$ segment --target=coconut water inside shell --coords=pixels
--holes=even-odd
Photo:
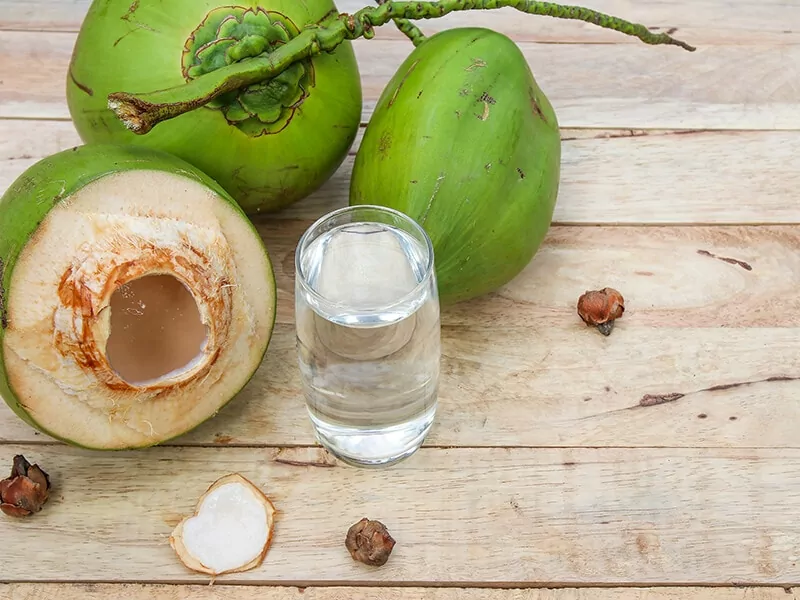
[[[166,274],[154,274],[137,279],[122,285],[112,295],[110,301],[110,333],[106,346],[106,353],[111,366],[124,379],[130,383],[142,383],[155,380],[191,366],[198,359],[202,357],[202,351],[207,339],[207,328],[203,325],[194,297],[184,284],[174,277]]]

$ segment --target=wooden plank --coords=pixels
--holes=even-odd
[[[0,193],[4,193],[11,184],[28,168],[40,160],[52,154],[82,144],[81,140],[70,121],[49,121],[0,119]]]
[[[682,228],[554,227],[538,256],[520,276],[496,294],[444,310],[441,407],[428,444],[444,446],[577,446],[800,447],[796,424],[800,414],[800,295],[800,227]],[[248,388],[219,415],[176,444],[314,444],[303,406],[296,363],[293,321],[293,248],[309,221],[270,221],[259,225],[274,262],[279,290],[278,324],[266,360]],[[584,325],[574,310],[580,293],[608,285],[618,288],[626,298],[626,313],[608,339]],[[0,407],[0,438],[6,442],[46,440],[21,423],[4,405]],[[648,394],[675,401],[651,404],[645,399]]]
[[[796,201],[796,191],[800,185],[800,133],[791,131],[749,132],[622,130],[573,130],[564,128],[562,132],[561,184],[553,222],[559,224],[764,224],[800,223],[800,208]],[[318,192],[281,212],[275,217],[311,219],[347,203],[353,160],[347,159],[338,172]]]
[[[648,128],[797,129],[800,124],[799,99],[796,76],[793,72],[800,64],[800,46],[775,47],[771,46],[712,46],[690,53],[673,48],[639,45],[543,45],[521,42],[519,46],[528,61],[537,80],[554,105],[562,127]],[[365,96],[370,99],[377,97],[408,54],[408,44],[401,42],[383,42],[369,47],[370,41],[359,41],[356,48],[363,73]],[[371,113],[371,104],[366,103],[366,112]]]
[[[564,130],[560,197],[553,217],[556,224],[695,224],[800,223],[800,207],[794,199],[800,185],[800,133],[793,132],[699,132],[628,130]],[[63,121],[0,120],[0,194],[30,165],[48,155],[82,143],[71,123]],[[280,219],[315,219],[326,211],[346,205],[354,156],[361,139],[360,133],[349,156],[340,169],[319,191],[275,216]]]
[[[524,42],[520,46],[541,85],[554,105],[562,127],[702,129],[800,129],[800,100],[797,89],[800,67],[800,45],[778,46],[712,46],[690,53],[671,47],[655,47],[642,44],[587,45],[539,44]],[[69,119],[64,92],[66,73],[75,37],[73,33],[0,32],[0,54],[8,58],[0,63],[0,117],[49,118]],[[354,44],[360,64],[364,91],[364,116],[368,118],[381,91],[411,50],[410,44],[402,41],[359,40]]]
[[[61,581],[207,583],[209,578],[186,571],[169,546],[167,537],[178,520],[192,511],[196,501],[214,479],[235,470],[265,490],[280,511],[273,543],[263,565],[256,570],[217,579],[225,583],[243,582],[300,586],[320,584],[442,584],[463,586],[692,585],[768,584],[792,586],[800,582],[800,450],[736,450],[468,449],[424,450],[392,469],[378,471],[316,465],[322,458],[317,451],[302,449],[155,449],[146,452],[103,455],[54,447],[0,447],[0,464],[10,464],[13,453],[21,453],[50,472],[54,487],[51,500],[42,512],[27,520],[0,519],[0,536],[9,548],[35,548],[35,552],[7,551],[0,565],[0,582]],[[343,544],[348,527],[365,516],[383,521],[398,542],[387,565],[376,569],[352,561]]]
[[[702,3],[679,0],[667,3],[656,0],[583,0],[580,5],[646,25],[655,31],[677,29],[676,34],[695,44],[741,44],[766,43],[775,44],[796,43],[800,37],[800,28],[792,25],[800,22],[800,6],[784,0],[762,0],[757,3],[739,0],[708,0]],[[512,9],[460,12],[443,18],[418,22],[428,36],[445,28],[472,26],[490,27],[521,41],[618,43],[638,43],[637,40],[584,23],[544,17],[524,16]],[[26,2],[15,0],[0,0],[0,29],[11,30],[77,31],[89,6],[89,0],[33,0]],[[371,3],[367,0],[340,0],[336,3],[341,12],[353,12]],[[378,29],[378,38],[401,39],[401,35],[394,27],[389,26]]]
[[[374,600],[379,593],[381,600],[793,600],[799,597],[791,588],[771,587],[732,587],[612,588],[506,589],[460,588],[382,587],[378,591],[373,588],[345,587],[277,587],[214,585],[143,584],[0,584],[0,597],[9,600],[104,600],[111,598],[124,598],[128,600],[267,600]]]

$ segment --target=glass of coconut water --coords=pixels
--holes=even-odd
[[[440,313],[432,243],[423,228],[403,213],[383,207],[366,205],[343,208],[321,218],[306,231],[298,243],[295,259],[296,326],[298,358],[306,405],[316,435],[321,444],[341,460],[355,466],[386,466],[410,456],[419,448],[431,428],[436,411],[440,363]]]

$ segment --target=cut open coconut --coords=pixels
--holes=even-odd
[[[259,566],[265,557],[271,543],[274,526],[275,507],[263,492],[240,474],[234,473],[223,477],[214,482],[198,501],[194,514],[182,520],[176,527],[170,537],[170,544],[184,564],[190,569],[215,576],[227,573],[249,570]]]
[[[57,439],[89,448],[120,449],[155,445],[186,432],[212,416],[241,390],[261,363],[274,327],[276,294],[273,270],[265,246],[252,224],[226,192],[204,174],[175,157],[144,149],[97,145],[80,147],[48,157],[27,170],[0,199],[0,257],[2,264],[0,351],[0,394],[21,418]]]

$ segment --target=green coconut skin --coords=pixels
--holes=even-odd
[[[248,215],[277,211],[313,193],[339,168],[354,140],[361,121],[362,95],[358,66],[350,42],[343,43],[331,53],[323,53],[308,60],[313,64],[313,85],[306,85],[308,94],[282,131],[256,137],[231,124],[220,110],[204,106],[160,124],[144,136],[130,132],[106,105],[110,92],[148,92],[185,84],[182,57],[186,43],[212,10],[231,4],[243,9],[261,9],[282,14],[299,28],[337,12],[333,0],[241,0],[232,4],[214,0],[172,0],[161,2],[142,0],[94,0],[85,18],[74,48],[66,83],[67,103],[75,126],[84,143],[112,143],[143,146],[173,153],[211,176],[235,198]]]
[[[57,435],[43,427],[27,413],[10,386],[5,366],[4,339],[7,322],[4,302],[18,257],[50,210],[90,183],[107,175],[134,170],[153,170],[176,174],[193,180],[209,188],[234,208],[255,233],[255,228],[233,198],[211,178],[182,160],[166,153],[144,148],[98,144],[77,147],[54,154],[35,163],[17,178],[0,199],[0,250],[2,291],[0,289],[0,314],[2,321],[0,328],[0,395],[15,414],[30,426],[53,438],[74,446],[94,449]],[[274,289],[275,285],[274,271],[265,274]],[[274,329],[275,300],[272,307],[273,320],[269,327]],[[262,360],[268,348],[264,346]],[[134,449],[141,446],[120,449]],[[237,394],[231,393],[231,399]]]
[[[413,50],[384,89],[356,156],[350,190],[350,205],[374,204],[392,207],[420,222],[433,242],[441,303],[450,304],[475,298],[505,285],[522,271],[535,255],[549,229],[556,203],[560,177],[561,139],[555,111],[537,83],[524,56],[510,38],[485,28],[456,28],[434,34]]]

